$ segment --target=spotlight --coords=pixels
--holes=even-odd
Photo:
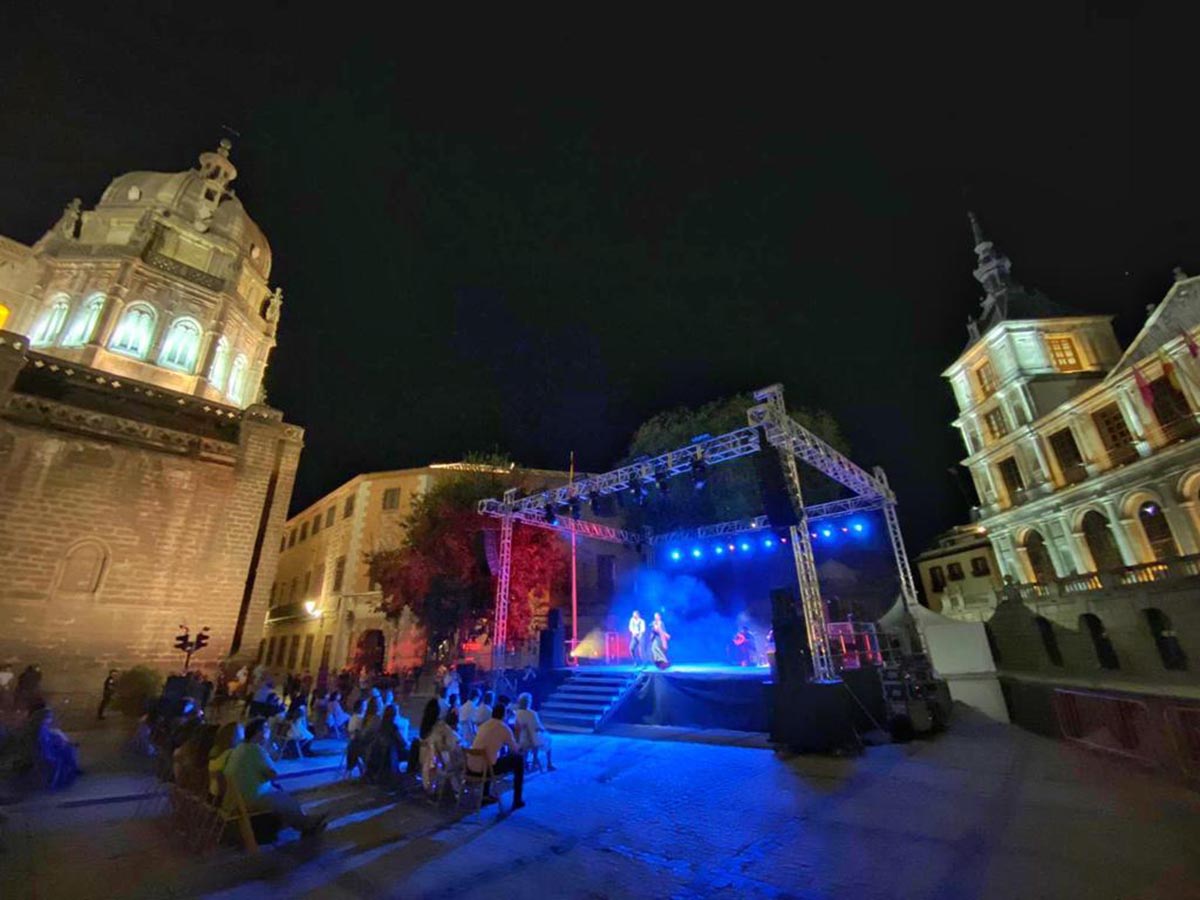
[[[723,555],[724,551],[724,547],[721,545],[716,545],[714,548],[714,553],[717,555]]]
[[[747,542],[742,542],[740,545],[740,549],[743,551],[750,551],[750,544]]]
[[[757,528],[758,526],[758,522],[756,521],[751,521],[750,523],[750,527],[753,528]]]
[[[701,549],[697,547],[692,549],[691,552],[692,557],[698,559],[702,557],[702,553]]]
[[[548,503],[543,508],[544,516],[547,524],[552,525],[556,524],[557,520],[557,515],[552,505]]]
[[[817,538],[818,536],[817,532],[812,532],[811,535],[812,538]]]
[[[780,543],[785,545],[788,543],[788,539],[786,537],[782,537],[781,539],[780,537]]]
[[[857,533],[861,533],[864,531],[864,527],[862,523],[855,523],[851,526],[853,531]]]
[[[577,520],[581,518],[582,504],[580,498],[576,497],[570,500],[568,504],[570,513],[572,518]]]
[[[826,538],[830,538],[834,535],[832,529],[827,527],[821,530],[821,535]]]
[[[769,538],[763,541],[764,547],[769,548],[773,548],[775,542]]]
[[[840,530],[844,533],[848,533],[848,528],[844,526]]]
[[[728,549],[730,552],[734,552],[736,548],[735,546],[736,545],[732,543],[728,545]]]
[[[672,550],[670,553],[670,557],[672,561],[679,561],[682,557],[682,553],[678,550]]]

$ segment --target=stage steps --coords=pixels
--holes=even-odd
[[[593,733],[609,713],[620,703],[642,676],[638,673],[591,672],[586,668],[579,668],[572,671],[565,682],[544,701],[540,710],[540,717],[547,728],[553,731],[579,733]]]

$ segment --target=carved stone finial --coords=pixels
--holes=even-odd
[[[968,215],[971,226],[974,240],[974,246],[978,247],[981,244],[985,243],[986,239],[983,233],[978,219],[973,211],[968,211]]]
[[[274,323],[278,321],[279,316],[282,303],[282,289],[277,287],[273,293],[269,296],[265,318],[270,323]]]
[[[82,199],[74,197],[65,208],[55,228],[65,237],[72,239],[78,237],[78,227],[81,216]]]
[[[1173,280],[1176,282],[1180,282],[1185,280],[1189,277],[1182,267],[1177,265],[1173,269]]]

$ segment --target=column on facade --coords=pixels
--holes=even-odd
[[[1149,456],[1152,452],[1152,447],[1147,436],[1148,426],[1141,413],[1144,407],[1140,399],[1135,401],[1128,390],[1118,388],[1116,392],[1117,400],[1125,418],[1127,425],[1133,436],[1136,449],[1139,455],[1144,458]]]
[[[1138,549],[1139,544],[1129,531],[1132,520],[1121,517],[1116,501],[1110,498],[1106,497],[1100,501],[1105,511],[1110,530],[1115,538],[1119,551],[1126,566],[1137,565],[1141,561],[1141,555]]]
[[[91,342],[102,347],[106,347],[110,340],[126,304],[126,299],[131,271],[131,267],[126,263],[108,290],[106,302]]]
[[[1200,361],[1193,359],[1187,352],[1176,355],[1169,355],[1177,371],[1177,381],[1188,402],[1192,416],[1200,415]]]
[[[1083,543],[1083,537],[1081,532],[1073,532],[1066,514],[1061,514],[1051,520],[1055,543],[1060,543],[1060,549],[1064,557],[1073,563],[1064,570],[1063,574],[1075,573],[1080,574],[1091,571],[1093,567],[1086,548]]]
[[[224,320],[220,319],[204,332],[205,343],[199,356],[200,361],[198,365],[196,374],[202,379],[205,385],[209,385],[209,381],[219,341],[224,331]]]
[[[1162,503],[1161,507],[1181,555],[1187,556],[1200,553],[1200,540],[1198,536],[1196,523],[1200,520],[1197,516],[1196,501],[1184,501],[1177,503]],[[1163,496],[1170,496],[1170,490],[1163,490]]]
[[[997,560],[1000,566],[1002,575],[1010,577],[1017,583],[1025,580],[1025,573],[1022,567],[1023,560],[1018,559],[1015,549],[1015,543],[1010,532],[1005,532],[998,534],[988,534],[996,552]]]
[[[1080,453],[1088,477],[1094,477],[1100,472],[1106,458],[1103,446],[1096,431],[1094,424],[1086,414],[1079,413],[1072,416],[1068,424]]]
[[[1039,469],[1040,476],[1037,480],[1038,483],[1044,483],[1049,482],[1053,483],[1054,479],[1047,456],[1041,442],[1040,436],[1036,433],[1032,433],[1028,442],[1031,447]]]

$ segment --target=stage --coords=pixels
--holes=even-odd
[[[773,740],[800,748],[824,750],[854,742],[853,733],[867,731],[883,713],[881,685],[873,668],[843,673],[843,681],[801,683],[781,691],[768,666],[743,667],[721,663],[686,663],[660,670],[651,666],[589,664],[582,662],[559,672],[585,674],[627,683],[628,689],[605,718],[609,724],[680,727],[770,733]]]

